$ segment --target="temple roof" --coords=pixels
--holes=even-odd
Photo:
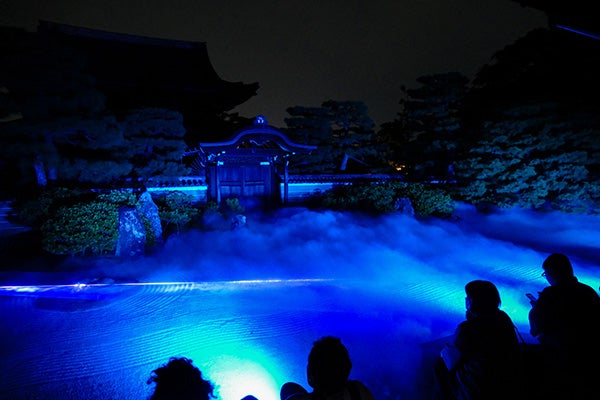
[[[218,112],[230,110],[243,103],[256,94],[258,83],[247,84],[240,82],[229,82],[220,78],[214,69],[208,56],[206,43],[155,38],[97,30],[45,21],[39,21],[38,33],[57,40],[84,53],[87,60],[87,69],[95,78],[99,87],[107,96],[107,105],[112,108],[121,109],[144,106],[170,107],[189,114],[203,109],[208,109]]]

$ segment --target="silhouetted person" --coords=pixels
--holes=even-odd
[[[171,357],[168,363],[154,370],[147,382],[148,384],[155,383],[156,385],[150,400],[208,400],[215,397],[213,393],[214,387],[210,381],[203,378],[200,370],[194,366],[192,360],[184,357],[179,358]]]
[[[364,384],[356,380],[348,380],[352,366],[348,351],[339,338],[329,336],[325,336],[314,342],[308,357],[307,372],[307,378],[309,385],[313,388],[313,392],[309,393],[301,385],[291,382],[285,383],[282,387],[280,393],[281,400],[373,400],[373,396]]]
[[[435,367],[435,373],[438,386],[438,397],[443,398],[466,399],[504,399],[519,398],[521,390],[521,361],[519,343],[514,325],[510,317],[503,311],[499,309],[501,302],[499,292],[493,283],[483,280],[473,280],[465,286],[466,319],[457,326],[453,342],[443,349],[441,359]]]
[[[545,383],[548,393],[555,395],[559,393],[566,398],[587,398],[599,389],[592,390],[592,382],[600,377],[600,353],[599,349],[600,331],[600,296],[593,288],[578,281],[574,274],[572,265],[567,255],[555,253],[547,257],[543,263],[543,275],[550,285],[541,291],[538,300],[531,300],[532,308],[529,313],[530,333],[537,338],[542,347],[543,355],[542,365],[545,370]]]

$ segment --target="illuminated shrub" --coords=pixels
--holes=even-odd
[[[118,238],[119,208],[123,206],[134,207],[138,202],[136,194],[128,191],[112,191],[108,193],[100,194],[89,191],[82,191],[61,188],[42,191],[37,198],[21,203],[16,207],[22,223],[26,223],[34,228],[39,228],[42,236],[42,248],[49,253],[64,255],[104,255],[114,253]],[[147,235],[153,242],[146,245],[151,245],[158,240],[147,231]]]
[[[26,200],[17,200],[12,206],[16,213],[18,222],[24,225],[37,228],[41,226],[52,214],[59,205],[69,201],[69,199],[75,198],[81,195],[79,191],[63,188],[48,188],[40,191],[37,195],[28,197]]]
[[[141,218],[143,224],[145,229],[146,235],[146,245],[148,248],[152,248],[156,246],[160,243],[159,239],[156,234],[151,222],[148,218],[142,215]]]
[[[352,185],[339,185],[330,190],[326,191],[322,197],[320,205],[328,209],[341,210],[347,210],[380,213],[390,212],[394,210],[394,191],[389,185],[372,185],[354,184]]]
[[[418,183],[410,184],[397,184],[397,197],[408,197],[411,201],[414,209],[417,215],[425,216],[429,215],[441,217],[449,217],[453,214],[455,207],[455,203],[449,194],[443,189],[439,187],[433,187]]]
[[[339,185],[319,196],[318,202],[312,202],[327,209],[359,211],[381,214],[396,211],[396,200],[400,198],[409,198],[417,216],[430,216],[447,217],[451,216],[454,210],[454,203],[450,195],[440,188],[432,187],[417,183],[385,183],[381,184],[365,184]]]
[[[55,214],[42,225],[41,229],[43,237],[42,242],[43,249],[53,254],[72,255],[99,255],[110,254],[114,252],[118,236],[118,205],[110,202],[102,201],[94,201],[86,203],[79,203],[59,208]]]
[[[170,227],[174,227],[177,233],[181,232],[181,228],[193,221],[200,213],[198,208],[193,205],[193,197],[182,192],[174,191],[162,196],[157,197],[155,201],[159,209],[159,216],[164,225],[165,230]]]
[[[119,191],[115,190],[108,193],[98,195],[98,200],[118,205],[124,206],[128,206],[132,207],[136,206],[138,200],[137,195],[129,191]]]
[[[210,201],[201,207],[201,228],[207,230],[228,230],[232,229],[232,224],[237,215],[245,213],[245,207],[241,205],[238,198],[229,198],[219,204],[214,201]]]
[[[237,198],[230,198],[226,199],[227,212],[225,213],[230,214],[236,214],[243,213],[245,210],[243,206],[239,203],[239,199]]]

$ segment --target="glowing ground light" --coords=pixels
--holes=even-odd
[[[51,292],[62,292],[67,291],[73,293],[82,292],[88,288],[119,287],[142,287],[159,286],[164,288],[168,291],[189,290],[201,290],[199,291],[233,288],[237,289],[279,285],[286,286],[299,286],[308,285],[316,283],[324,283],[334,281],[330,279],[312,278],[314,279],[268,279],[246,280],[217,281],[213,282],[172,282],[168,281],[162,282],[97,283],[80,283],[57,285],[12,285],[0,286],[0,294],[10,295],[42,293]]]
[[[280,362],[270,359],[263,353],[254,349],[247,349],[244,351],[240,349],[235,353],[244,354],[243,358],[238,355],[222,355],[215,357],[212,365],[206,369],[210,378],[217,382],[236,382],[232,384],[215,387],[218,392],[219,398],[224,399],[239,400],[250,394],[260,400],[277,400],[279,397],[279,388],[283,382],[279,372],[281,371]]]

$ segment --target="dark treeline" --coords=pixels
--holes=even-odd
[[[396,119],[376,125],[369,116],[367,105],[360,101],[325,100],[320,107],[291,106],[283,131],[296,142],[320,146],[319,150],[307,157],[293,160],[289,168],[296,173],[402,173],[409,182],[434,182],[446,184],[455,199],[474,203],[586,212],[599,212],[600,184],[599,102],[597,95],[600,83],[597,73],[600,66],[600,42],[565,32],[539,28],[495,53],[490,63],[481,67],[473,80],[453,71],[419,77],[418,84],[399,93],[399,111]],[[27,185],[42,186],[54,181],[109,186],[119,180],[191,174],[193,170],[181,160],[182,152],[202,141],[203,133],[186,128],[186,116],[181,110],[144,106],[123,110],[114,110],[107,106],[106,97],[87,68],[85,57],[69,48],[52,41],[41,41],[35,34],[9,28],[0,29],[2,55],[0,105],[3,180],[11,191]],[[252,119],[224,112],[213,112],[207,119],[207,131],[214,135],[215,125],[209,121],[220,120],[220,131],[225,139]]]

